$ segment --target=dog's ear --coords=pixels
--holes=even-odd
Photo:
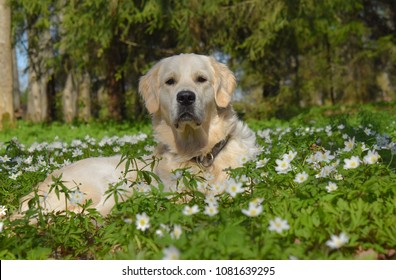
[[[150,114],[156,113],[159,109],[159,79],[158,74],[160,66],[160,61],[150,69],[147,74],[141,77],[139,83],[139,93],[143,98],[147,109]]]
[[[226,108],[230,104],[233,93],[236,87],[236,79],[232,71],[225,65],[217,61],[212,57],[210,57],[211,63],[214,69],[215,81],[214,80],[215,97],[215,101],[218,107],[222,108]]]

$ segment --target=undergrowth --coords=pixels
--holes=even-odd
[[[27,123],[18,123],[24,130],[9,130],[1,135],[0,156],[0,259],[161,259],[165,258],[198,259],[395,259],[396,237],[396,118],[391,111],[377,111],[367,107],[349,114],[328,114],[323,110],[306,113],[286,122],[281,120],[249,121],[250,126],[255,130],[262,151],[254,161],[242,162],[244,167],[228,170],[229,178],[222,186],[209,186],[200,175],[191,174],[188,170],[175,170],[174,175],[187,189],[186,193],[172,194],[163,192],[160,183],[158,188],[150,186],[156,178],[149,179],[150,174],[142,174],[140,183],[133,184],[134,194],[130,199],[118,203],[108,217],[102,217],[87,204],[82,214],[68,212],[43,214],[33,205],[25,219],[10,221],[9,216],[19,205],[18,199],[27,193],[51,171],[71,162],[87,157],[123,154],[130,158],[135,158],[151,153],[155,144],[148,125],[112,125],[108,128],[97,124],[69,126],[65,125],[27,127]],[[201,190],[206,188],[223,188],[225,193],[215,196],[205,195]],[[28,215],[37,217],[37,224],[28,223]],[[188,195],[190,200],[183,200]]]

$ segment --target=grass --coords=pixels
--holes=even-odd
[[[9,130],[0,134],[0,183],[1,226],[0,239],[0,259],[156,259],[169,258],[194,259],[395,259],[396,237],[396,117],[393,110],[380,110],[374,106],[367,106],[351,113],[325,109],[311,111],[285,122],[280,120],[249,121],[250,126],[256,131],[263,151],[255,161],[246,162],[243,167],[228,171],[230,175],[224,194],[208,198],[198,190],[206,185],[200,177],[183,170],[175,172],[180,184],[185,184],[192,199],[183,204],[178,194],[172,198],[160,189],[152,188],[148,191],[145,185],[137,185],[133,197],[116,205],[109,217],[102,217],[93,210],[86,209],[82,215],[68,212],[40,215],[37,224],[29,224],[26,219],[10,221],[8,217],[18,206],[18,199],[28,192],[52,170],[66,163],[87,157],[120,153],[135,157],[148,153],[154,144],[149,125],[118,124],[61,125],[31,126],[23,122],[18,123],[18,129]],[[32,209],[30,214],[37,214],[39,210]]]

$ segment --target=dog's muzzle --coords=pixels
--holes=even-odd
[[[178,92],[176,96],[176,100],[178,104],[178,112],[176,121],[175,125],[178,129],[180,123],[185,123],[192,122],[194,125],[198,126],[202,123],[201,122],[197,116],[195,111],[196,95],[193,91],[185,90]]]
[[[195,103],[196,97],[195,93],[191,91],[186,90],[184,91],[180,91],[177,95],[176,99],[178,103],[179,104],[184,107],[193,105]]]

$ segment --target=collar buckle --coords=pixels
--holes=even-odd
[[[214,155],[211,153],[206,154],[208,155],[202,156],[198,156],[195,158],[198,165],[201,165],[206,168],[212,165],[214,160]]]
[[[203,167],[206,168],[210,167],[213,163],[215,159],[217,156],[227,144],[229,140],[231,137],[229,134],[226,138],[216,144],[213,148],[211,152],[205,155],[197,156],[192,158],[191,160],[196,162],[198,165]]]

